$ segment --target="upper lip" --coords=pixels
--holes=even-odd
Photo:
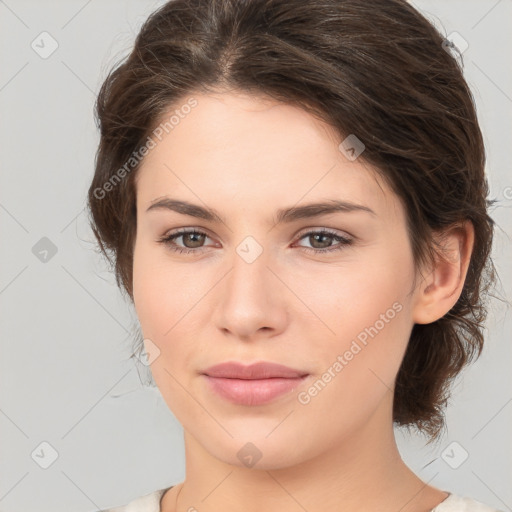
[[[300,371],[280,364],[269,362],[259,362],[248,365],[237,362],[225,362],[210,367],[202,372],[211,377],[242,379],[255,379],[278,378],[299,378],[307,375],[307,372]]]

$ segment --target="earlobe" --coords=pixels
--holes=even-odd
[[[416,299],[413,311],[413,322],[419,324],[426,324],[434,322],[446,314],[455,304],[459,298],[462,291],[469,266],[474,242],[474,226],[469,220],[460,225],[455,226],[435,235],[438,246],[435,262],[428,275],[418,285],[416,291]]]

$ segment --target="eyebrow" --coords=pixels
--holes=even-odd
[[[346,201],[332,199],[320,202],[286,208],[277,211],[275,224],[285,223],[289,223],[297,220],[316,217],[332,213],[341,212],[349,212],[360,211],[369,213],[375,216],[377,214],[369,207]],[[224,220],[216,210],[209,208],[193,204],[186,201],[173,199],[165,197],[153,201],[146,211],[157,210],[170,210],[182,214],[214,222],[226,223]]]

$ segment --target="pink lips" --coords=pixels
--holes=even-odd
[[[307,377],[307,373],[274,363],[266,362],[259,362],[248,366],[235,362],[226,362],[209,368],[203,372],[209,384],[211,389],[227,400],[242,405],[258,405],[266,403],[281,395],[294,389]]]

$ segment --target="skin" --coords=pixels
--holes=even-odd
[[[341,140],[333,129],[301,109],[262,97],[232,91],[192,95],[199,102],[147,155],[137,175],[137,233],[134,254],[133,297],[148,352],[158,347],[158,355],[150,367],[163,398],[185,431],[186,479],[165,493],[161,502],[163,512],[195,510],[232,512],[315,511],[351,511],[428,512],[449,494],[422,481],[402,461],[395,441],[392,422],[393,385],[414,323],[430,323],[445,314],[455,303],[462,290],[474,238],[470,222],[448,232],[444,240],[447,257],[421,273],[415,268],[406,228],[406,216],[400,200],[361,158],[350,162],[337,147]],[[210,390],[200,372],[210,366],[228,360],[277,362],[311,374],[300,387],[263,406],[240,406],[227,401]],[[307,405],[298,402],[298,393],[308,389],[350,346],[353,340],[397,303],[402,307]],[[277,209],[338,198],[371,208],[375,215],[362,211],[340,212],[273,225]],[[151,203],[166,196],[215,209],[225,222],[210,221],[163,209],[147,210]],[[176,245],[200,252],[180,255],[156,240],[180,228],[198,229],[209,235],[199,241],[186,235],[173,240]],[[252,264],[241,258],[235,249],[249,235],[264,249]],[[236,454],[247,442],[253,443],[263,455],[253,468],[245,467]],[[335,238],[316,239],[304,233],[327,228],[354,241],[342,247]],[[306,248],[324,249],[339,246],[342,250],[315,254]]]

